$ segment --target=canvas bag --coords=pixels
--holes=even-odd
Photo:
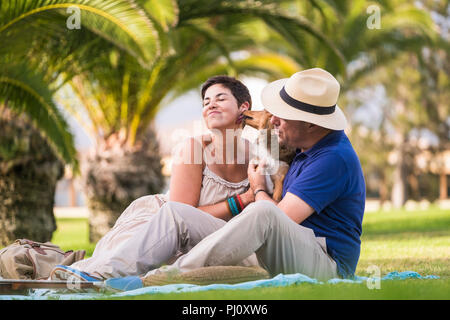
[[[75,251],[71,250],[65,252],[55,245],[50,242],[41,243],[25,239],[17,239],[14,243],[0,250],[0,278],[11,279],[47,279],[52,269],[58,264],[65,265],[70,265],[84,258],[85,254],[84,250]]]

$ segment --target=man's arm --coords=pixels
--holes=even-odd
[[[298,224],[302,222],[310,216],[315,210],[309,205],[299,197],[293,193],[287,192],[284,198],[278,203],[278,207],[289,217]]]

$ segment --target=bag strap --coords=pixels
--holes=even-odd
[[[17,239],[15,242],[20,244],[21,245],[29,244],[30,246],[35,247],[39,247],[41,246],[46,247],[50,247],[59,248],[59,246],[51,243],[52,242],[45,242],[45,243],[34,241],[27,239]]]
[[[58,245],[53,244],[49,242],[43,243],[34,241],[27,239],[18,239],[14,242],[16,243],[23,246],[28,245],[39,253],[45,255],[46,255],[45,249],[49,249],[55,251],[56,251],[64,255],[65,255],[64,251],[62,251]]]

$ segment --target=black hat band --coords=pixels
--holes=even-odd
[[[302,102],[293,98],[290,96],[288,94],[285,90],[284,85],[283,87],[280,91],[280,96],[284,102],[293,107],[302,111],[319,115],[325,115],[334,113],[336,105],[331,106],[327,107],[321,107]]]

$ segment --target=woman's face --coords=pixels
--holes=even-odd
[[[209,129],[232,129],[239,128],[240,125],[235,122],[243,111],[248,108],[243,104],[239,107],[237,100],[229,89],[220,84],[216,84],[209,87],[205,92],[203,100],[203,109],[202,114]]]

